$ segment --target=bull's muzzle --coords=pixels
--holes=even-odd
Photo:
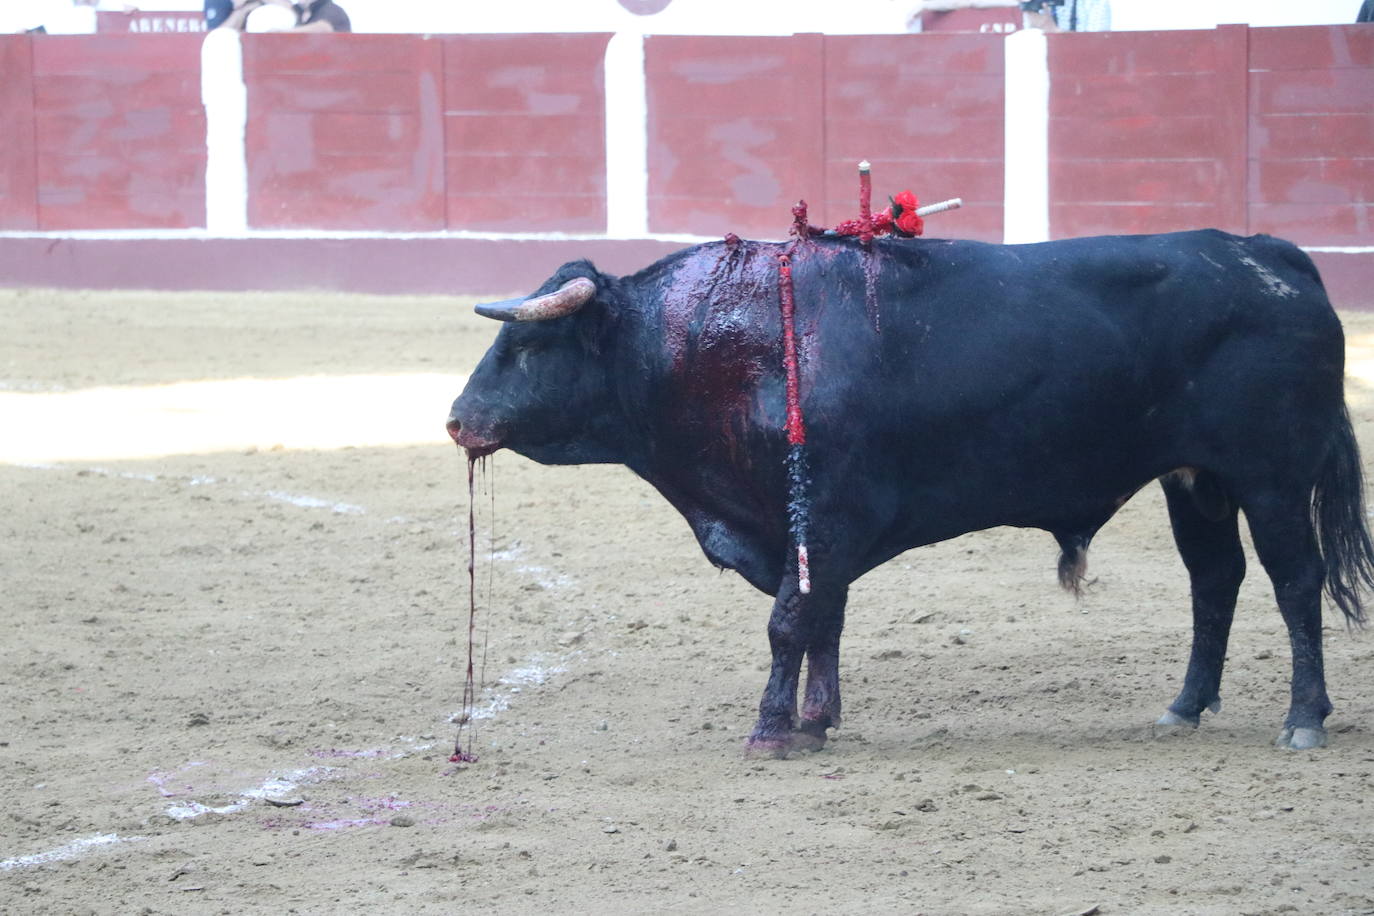
[[[456,445],[465,451],[470,459],[475,459],[484,457],[498,450],[502,446],[498,438],[485,435],[475,431],[471,426],[465,427],[456,415],[451,413],[446,423],[446,429],[449,435]]]

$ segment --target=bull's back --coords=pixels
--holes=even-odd
[[[1269,237],[1240,238],[1213,230],[1152,236],[1108,237],[1016,246],[930,241],[888,251],[875,314],[845,315],[833,337],[872,342],[868,350],[850,344],[845,365],[829,367],[837,380],[815,385],[820,418],[864,416],[867,447],[885,474],[903,474],[910,506],[963,531],[1006,523],[1049,526],[1057,516],[1090,515],[1114,505],[1157,474],[1260,444],[1277,433],[1275,425],[1294,421],[1275,405],[1311,408],[1322,424],[1340,408],[1343,347],[1340,327],[1310,260],[1292,245]],[[852,422],[830,431],[822,424],[816,438],[852,450]]]
[[[1207,230],[1163,235],[1088,238],[1019,246],[934,241],[915,264],[894,263],[902,279],[884,290],[875,318],[850,314],[834,336],[872,338],[866,354],[846,353],[863,371],[848,375],[859,388],[872,379],[904,409],[884,412],[903,423],[945,414],[966,417],[983,412],[1012,413],[1024,405],[1040,416],[1064,414],[1105,401],[1152,401],[1191,379],[1223,351],[1242,378],[1297,380],[1313,376],[1339,382],[1343,357],[1343,334],[1311,260],[1292,244],[1266,236],[1244,238]]]

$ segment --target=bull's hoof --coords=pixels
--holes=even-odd
[[[1192,733],[1198,729],[1200,723],[1201,711],[1191,716],[1187,716],[1177,712],[1171,707],[1152,725],[1152,735],[1156,738],[1161,738]],[[1214,715],[1220,713],[1222,706],[1221,698],[1217,695],[1203,707]]]
[[[1164,738],[1194,733],[1199,726],[1199,718],[1190,719],[1179,715],[1171,710],[1167,710],[1152,726],[1151,733],[1154,738]]]
[[[813,752],[821,750],[827,741],[827,721],[813,720],[803,720],[797,728],[781,735],[773,733],[751,735],[745,746],[745,755],[750,758],[783,759],[796,750]]]
[[[829,725],[829,718],[822,720],[802,720],[797,729],[792,736],[792,748],[796,750],[811,751],[819,751],[824,747],[827,740],[826,731]]]
[[[1275,741],[1275,746],[1283,749],[1294,750],[1307,750],[1325,747],[1327,743],[1327,730],[1323,727],[1314,728],[1298,727],[1285,727]]]
[[[752,736],[746,741],[744,751],[746,757],[753,759],[785,759],[793,748],[794,744],[793,736],[789,734],[785,736]]]

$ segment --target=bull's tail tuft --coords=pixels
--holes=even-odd
[[[1091,534],[1066,534],[1053,532],[1061,548],[1057,571],[1059,584],[1076,598],[1081,598],[1084,587],[1090,584],[1087,579],[1087,551],[1091,538]]]
[[[1343,404],[1331,449],[1322,467],[1312,495],[1312,514],[1325,567],[1325,589],[1351,626],[1363,626],[1367,620],[1361,596],[1361,591],[1374,590],[1374,549],[1368,528],[1364,502],[1364,479],[1358,447],[1346,408]]]

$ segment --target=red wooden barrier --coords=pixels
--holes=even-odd
[[[5,124],[5,140],[0,143],[0,230],[33,230],[38,228],[31,41],[28,35],[0,36],[0,115],[0,124]]]
[[[1368,245],[1374,242],[1374,26],[1341,26],[1250,30],[1249,182],[1251,231],[1278,234],[1303,243],[1327,245]]]
[[[1066,33],[1049,35],[1051,236],[1058,237],[1110,233],[1152,232],[1208,226],[1245,233],[1245,26],[1230,26],[1214,30],[1159,33]]]
[[[872,161],[879,199],[909,187],[928,200],[963,195],[966,209],[940,217],[939,233],[1000,240],[1002,231],[1003,71],[1000,37],[952,34],[918,36],[654,37],[645,44],[649,102],[650,230],[715,235],[726,232],[776,238],[787,233],[789,208],[799,197],[809,200],[812,223],[831,224],[857,215],[857,162]]]
[[[444,38],[444,138],[447,228],[458,230],[543,232],[556,231],[599,233],[606,229],[606,180],[604,60],[609,34],[580,34],[451,36]]]
[[[32,36],[37,221],[39,229],[170,228],[204,225],[205,121],[200,99],[199,36],[190,35]]]
[[[645,43],[648,113],[649,231],[722,235],[729,230],[743,236],[782,237],[790,224],[789,209],[799,197],[823,202],[822,137],[818,130],[822,120],[820,37],[709,37],[652,36]]]
[[[252,228],[602,232],[606,222],[604,35],[407,36],[403,35],[249,35],[243,39],[251,108],[247,137]],[[1050,35],[1052,235],[1212,227],[1277,233],[1308,245],[1369,245],[1374,205],[1374,28],[1354,26]],[[831,224],[855,214],[855,160],[873,160],[879,197],[908,186],[927,199],[960,195],[967,205],[932,228],[944,235],[998,240],[1001,236],[1003,147],[1002,39],[996,35],[934,34],[901,36],[653,37],[646,42],[650,230],[781,237],[796,198],[809,199],[814,222]],[[204,225],[204,119],[199,97],[199,35],[0,36],[0,123],[0,230],[185,228]]]
[[[1353,25],[1264,29],[1224,26],[1214,31],[1051,35],[1051,232],[1055,237],[1110,232],[1144,232],[1212,226],[1239,233],[1270,232],[1307,245],[1369,245],[1372,237],[1371,212],[1374,197],[1374,29]]]
[[[926,203],[962,196],[965,207],[933,218],[927,229],[932,236],[971,238],[999,242],[1003,239],[1004,97],[1003,37],[983,34],[936,34],[915,36],[849,36],[825,38],[825,162],[828,224],[856,216],[856,162],[868,158],[874,165],[875,210],[886,205],[886,196],[910,188]]]
[[[249,174],[249,225],[254,228],[293,228],[335,230],[424,231],[444,229],[442,89],[442,45],[439,39],[410,35],[309,34],[264,34],[244,35],[244,79],[248,87],[249,111],[246,139]]]

